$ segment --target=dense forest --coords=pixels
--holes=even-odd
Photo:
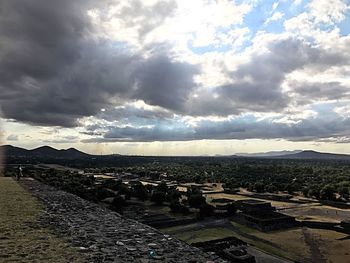
[[[225,183],[226,187],[231,189],[242,187],[258,192],[272,192],[285,191],[289,193],[302,192],[305,196],[320,199],[336,200],[348,199],[350,190],[350,161],[322,160],[296,160],[284,159],[222,158],[189,158],[160,158],[152,161],[154,162],[139,163],[126,167],[108,167],[102,168],[102,171],[109,172],[129,172],[156,179],[162,174],[166,174],[168,179],[176,180],[183,183],[190,182],[203,183],[201,182],[213,181]]]
[[[156,179],[162,174],[166,174],[168,179],[175,180],[181,183],[190,182],[203,183],[201,182],[213,181],[225,183],[226,187],[233,189],[239,187],[243,187],[256,192],[271,192],[286,191],[290,193],[297,192],[302,192],[305,196],[319,199],[338,200],[343,200],[348,199],[350,190],[350,162],[339,160],[320,160],[310,159],[304,160],[282,159],[252,158],[218,157],[152,157],[130,156],[112,156],[102,157],[73,160],[55,160],[56,163],[82,169],[86,171],[109,172],[129,172]],[[26,163],[35,163],[44,162],[48,163],[52,160],[28,160],[27,158]],[[25,163],[19,158],[11,160],[11,164]]]

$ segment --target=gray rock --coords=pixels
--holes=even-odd
[[[65,237],[71,242],[72,246],[79,248],[79,252],[84,254],[88,258],[88,262],[140,262],[144,263],[149,262],[206,262],[212,260],[216,262],[224,262],[221,260],[215,260],[214,256],[210,255],[190,246],[183,242],[164,234],[150,227],[133,220],[125,218],[115,212],[94,203],[90,202],[71,194],[56,189],[40,183],[34,180],[27,180],[21,182],[32,194],[42,201],[45,206],[45,212],[40,219],[39,225],[43,227],[49,227],[53,228],[56,234]],[[150,248],[156,252],[152,259],[149,254]],[[7,236],[3,233],[1,237]]]

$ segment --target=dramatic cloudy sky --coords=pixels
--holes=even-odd
[[[4,143],[31,148],[45,144],[60,148],[75,147],[93,153],[151,154],[164,155],[232,154],[238,152],[256,152],[274,150],[310,149],[335,152],[350,152],[350,2],[345,0],[190,0],[59,0],[1,0],[0,5],[0,91],[1,131]]]

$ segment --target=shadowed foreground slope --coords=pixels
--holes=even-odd
[[[70,244],[78,249],[85,257],[87,262],[206,262],[213,259],[213,257],[201,251],[167,235],[165,235],[150,227],[133,220],[127,219],[112,211],[68,193],[61,191],[38,182],[37,180],[21,180],[21,184],[44,204],[45,208],[45,213],[40,220],[41,227],[50,227],[57,234],[68,239]],[[223,262],[220,260],[215,260],[215,262]],[[152,251],[152,257],[150,257],[150,251]]]
[[[16,182],[12,178],[4,177],[0,177],[0,262],[84,262],[84,256],[72,247],[64,238],[60,238],[53,234],[50,230],[39,225],[37,220],[43,215],[44,210],[42,205]]]

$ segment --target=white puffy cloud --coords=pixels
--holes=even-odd
[[[317,23],[321,23],[332,24],[342,21],[345,17],[345,13],[349,10],[349,7],[346,0],[313,0],[307,5],[310,9],[310,15],[315,19],[313,20]]]
[[[336,113],[345,119],[350,119],[350,106],[348,105],[345,106],[335,107],[334,110]]]
[[[283,19],[284,14],[280,12],[277,12],[273,13],[271,17],[266,20],[264,24],[267,25],[272,22],[275,21],[277,21],[281,19],[282,17]]]

